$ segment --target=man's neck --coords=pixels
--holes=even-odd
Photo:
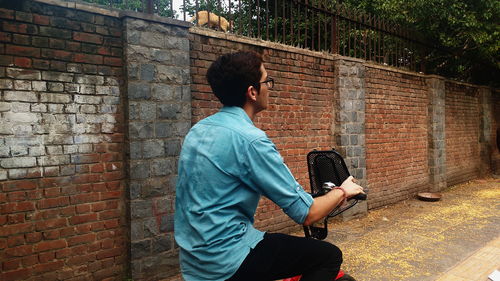
[[[255,106],[252,104],[247,103],[243,105],[243,109],[252,121],[253,123],[255,116],[256,118],[257,113],[261,111],[260,110],[256,110]]]

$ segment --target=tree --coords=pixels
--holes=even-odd
[[[428,42],[435,44],[436,48],[429,53],[427,59],[427,70],[447,77],[451,77],[469,82],[500,87],[500,1],[496,0],[366,0],[343,0],[345,5],[387,18],[401,24],[415,29],[422,33]]]

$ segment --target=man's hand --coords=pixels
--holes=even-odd
[[[364,193],[363,189],[364,188],[357,184],[356,185],[356,180],[352,177],[354,176],[349,176],[341,185],[341,186],[345,191],[346,192],[345,196],[348,198],[349,198],[358,194],[363,193]]]

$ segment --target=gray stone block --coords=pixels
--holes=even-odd
[[[0,102],[0,112],[4,112],[12,110],[11,109],[11,103],[5,102]]]
[[[151,166],[151,170],[152,176],[164,176],[169,175],[175,172],[176,170],[176,164],[174,159],[168,158],[164,158],[166,159],[156,159],[152,161]]]
[[[162,49],[154,49],[152,50],[151,59],[157,62],[163,63],[166,62],[171,62],[173,56],[171,51]]]
[[[9,157],[10,155],[10,147],[3,144],[0,144],[0,157]]]
[[[137,259],[149,256],[151,255],[151,240],[145,240],[141,241],[131,242],[131,258],[133,259]]]
[[[29,91],[5,91],[4,94],[4,100],[7,101],[16,101],[33,102],[37,102],[38,100],[36,93]]]
[[[32,70],[28,69],[8,68],[7,67],[6,72],[7,77],[19,79],[34,80],[40,80],[42,76],[40,71]]]
[[[139,102],[139,108],[140,108],[139,112],[140,116],[139,116],[141,120],[145,121],[146,120],[152,120],[156,119],[156,110],[157,112],[156,105],[157,107],[156,103],[152,102]]]
[[[133,159],[139,159],[143,158],[142,147],[142,142],[141,142],[134,141],[130,142],[130,158]]]
[[[130,231],[131,238],[130,236],[131,241],[134,241],[139,240],[144,238],[143,220],[133,220],[129,223],[131,224]]]
[[[154,79],[155,75],[155,66],[152,64],[141,64],[140,69],[140,79],[144,81],[151,81]]]
[[[155,137],[162,138],[169,137],[173,137],[175,134],[174,128],[172,123],[162,122],[158,123],[155,123]]]
[[[169,215],[162,216],[161,219],[160,232],[163,233],[173,232],[174,230],[174,216],[173,214],[169,214]]]
[[[162,101],[167,101],[180,100],[181,98],[182,93],[182,89],[180,86],[161,84],[153,84],[152,89],[153,97],[155,100]]]
[[[165,146],[165,151],[167,156],[178,156],[180,155],[181,147],[181,142],[179,139],[175,139],[173,140],[167,140],[164,142]]]
[[[28,155],[28,147],[24,146],[12,146],[11,149],[11,155],[14,157],[24,156]]]
[[[129,125],[129,135],[131,139],[137,139],[137,138],[141,139],[145,139],[152,138],[154,135],[154,128],[152,123],[136,122],[130,122]]]
[[[164,144],[162,140],[154,140],[150,141],[147,141],[143,143],[143,157],[146,158],[152,158],[165,156],[165,153]]]
[[[130,210],[131,218],[134,219],[142,219],[154,217],[152,206],[152,201],[150,200],[139,200],[137,201],[132,201],[130,206]]]
[[[149,164],[146,162],[140,162],[132,161],[130,164],[130,179],[145,179],[149,177],[150,175],[150,171]]]
[[[62,72],[57,72],[43,71],[42,74],[42,80],[53,81],[68,82],[72,82],[73,80],[74,74]]]
[[[152,250],[153,254],[162,253],[162,252],[166,252],[172,249],[173,241],[173,240],[172,236],[167,234],[168,235],[163,235],[159,237],[154,237],[152,245],[153,245]],[[162,218],[164,217],[163,215]]]
[[[3,168],[7,168],[11,169],[12,168],[21,168],[34,167],[37,165],[36,162],[36,158],[34,157],[12,157],[14,158],[9,158],[0,160],[0,166]]]
[[[28,169],[9,169],[8,172],[8,178],[11,179],[21,179],[26,177],[28,172]]]
[[[128,97],[131,99],[150,99],[151,97],[150,85],[145,83],[134,82],[130,82],[128,86]]]
[[[142,187],[142,182],[137,180],[131,180],[129,186],[129,194],[130,200],[132,200],[140,198],[141,191]]]
[[[156,236],[160,234],[160,228],[157,222],[157,218],[156,216],[162,216],[160,215],[156,215],[154,216],[156,217],[145,219],[144,222],[144,237],[147,238]]]
[[[181,105],[179,104],[162,104],[158,106],[159,115],[159,119],[175,120],[179,120],[181,116],[180,116],[182,112],[181,109]]]

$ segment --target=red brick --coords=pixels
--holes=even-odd
[[[11,271],[19,268],[21,264],[21,259],[9,259],[11,260],[4,261],[2,264],[2,270],[5,271]]]
[[[25,213],[21,213],[19,214],[12,214],[7,216],[8,225],[9,224],[17,224],[24,223],[26,220]]]
[[[16,271],[4,272],[0,273],[0,277],[1,277],[3,281],[26,280],[24,279],[26,279],[30,276],[32,272],[31,269],[21,269]]]
[[[52,240],[59,239],[60,237],[60,231],[58,230],[50,230],[42,233],[44,240]]]
[[[99,213],[99,218],[100,220],[104,220],[108,219],[115,218],[119,217],[121,213],[121,211],[117,209],[113,209],[115,210],[109,210],[103,211]]]
[[[0,237],[4,236],[8,236],[19,233],[24,233],[28,232],[33,231],[34,227],[35,226],[31,223],[23,223],[25,224],[5,225],[1,227],[0,228]]]
[[[67,240],[70,247],[75,245],[82,244],[86,244],[92,242],[94,242],[96,239],[96,234],[94,233],[88,233],[90,234],[81,235],[68,238]]]
[[[99,222],[92,223],[90,224],[91,228],[91,231],[95,231],[94,232],[103,230],[105,229],[105,225],[103,221],[97,221]]]
[[[78,225],[75,227],[77,235],[78,234],[84,234],[88,233],[92,231],[92,224],[94,223],[84,223],[86,224],[82,224]]]
[[[29,255],[33,253],[33,246],[31,245],[25,245],[16,247],[11,248],[7,248],[4,253],[8,256],[13,257],[20,257]]]
[[[26,238],[26,242],[31,243],[35,243],[41,241],[42,237],[42,233],[38,232],[30,232],[32,233],[27,233],[25,234]]]
[[[15,56],[14,61],[15,66],[23,68],[31,68],[32,66],[32,60],[30,58],[20,57],[16,57]]]
[[[86,174],[82,175],[79,175],[74,177],[72,182],[76,184],[94,182],[99,182],[101,179],[101,175],[99,174]]]
[[[53,262],[41,264],[38,264],[34,266],[34,271],[37,273],[50,272],[55,271],[63,267],[64,265],[64,261],[55,261]]]
[[[119,223],[119,219],[115,219],[111,220],[108,220],[104,222],[106,230],[107,229],[111,229],[116,228],[120,225]],[[102,238],[104,238],[103,236]]]
[[[33,21],[35,24],[42,25],[49,25],[50,23],[50,18],[47,16],[40,15],[36,14],[33,14]]]
[[[54,59],[59,60],[68,61],[72,61],[73,59],[73,53],[71,52],[66,51],[62,50],[46,49],[42,49],[41,52],[41,57],[46,58]]]
[[[84,194],[79,194],[71,196],[71,204],[78,204],[94,202],[99,201],[99,194],[95,193],[86,193]]]
[[[74,32],[73,34],[73,38],[75,41],[88,42],[88,43],[101,44],[103,43],[103,37],[99,35],[89,33],[79,32]]]
[[[56,218],[52,219],[48,219],[43,221],[40,221],[36,222],[36,230],[38,231],[42,231],[50,229],[59,228],[66,226],[67,226],[67,219],[65,218]]]
[[[94,55],[78,53],[74,55],[74,59],[72,59],[76,62],[82,63],[97,64],[103,64],[103,57],[100,55]]]
[[[125,177],[124,172],[120,171],[113,171],[115,172],[111,172],[105,173],[103,175],[103,180],[106,181],[110,181],[122,179]]]
[[[74,216],[69,219],[69,220],[72,225],[80,224],[85,223],[92,222],[97,220],[97,214],[84,214],[86,215]]]
[[[33,34],[37,34],[38,32],[37,28],[35,25],[22,23],[15,23],[3,21],[3,30],[5,31],[17,33]]]
[[[65,240],[56,240],[54,241],[43,241],[35,245],[35,252],[41,252],[49,250],[65,248],[66,246],[67,248],[67,244]]]
[[[107,189],[107,183],[93,183],[92,186],[92,191],[99,192],[108,190]]]
[[[62,259],[66,257],[71,256],[72,250],[69,248],[63,248],[65,249],[57,250],[55,253],[57,259]]]
[[[0,32],[0,42],[11,42],[12,40],[12,34],[10,33]]]
[[[60,189],[59,187],[54,187],[52,188],[45,188],[43,189],[44,195],[44,197],[48,197],[48,198],[52,197],[56,197],[60,195],[61,194]]]
[[[122,66],[122,60],[121,58],[111,57],[104,57],[104,65],[115,66]]]
[[[89,204],[81,204],[76,206],[76,212],[79,214],[89,213],[91,210],[91,205]]]
[[[112,248],[114,249],[109,249],[103,250],[98,253],[97,254],[97,259],[101,259],[118,256],[122,254],[123,253],[123,249],[121,248]]]
[[[41,209],[45,209],[59,207],[63,207],[69,205],[69,197],[67,196],[61,196],[63,197],[51,198],[43,199],[38,201],[37,204],[38,208]]]
[[[17,202],[15,203],[9,203],[1,205],[0,206],[0,214],[5,214],[19,212],[31,211],[35,210],[35,207],[33,202]]]
[[[51,261],[55,259],[55,252],[51,251],[49,252],[44,252],[39,254],[39,262],[42,263],[46,263]]]
[[[9,202],[20,201],[24,201],[26,198],[26,193],[23,191],[19,191],[21,192],[11,192],[7,194],[8,200]]]
[[[100,163],[98,164],[94,164],[90,166],[90,171],[93,173],[100,173],[104,172],[104,164]]]
[[[70,266],[85,264],[96,260],[96,255],[94,254],[90,254],[86,255],[80,254],[80,255],[72,257],[68,259],[67,260],[67,264]]]
[[[25,238],[23,234],[21,235],[19,235],[8,237],[7,242],[9,248],[25,244]]]
[[[34,255],[33,255],[25,257],[22,258],[22,263],[24,267],[28,267],[38,263],[38,255],[36,254]]]
[[[64,228],[60,230],[60,236],[62,237],[66,237],[71,236],[75,234],[75,228],[73,227],[66,227],[68,228]]]
[[[31,57],[36,57],[36,58],[40,57],[40,49],[38,48],[23,46],[19,46],[7,44],[6,47],[5,53],[8,54],[20,56]]]
[[[36,189],[37,187],[37,180],[20,180],[16,181],[12,181],[3,183],[3,190],[4,192],[20,190],[29,190]]]
[[[0,18],[7,19],[14,19],[14,11],[9,9],[0,8]]]

